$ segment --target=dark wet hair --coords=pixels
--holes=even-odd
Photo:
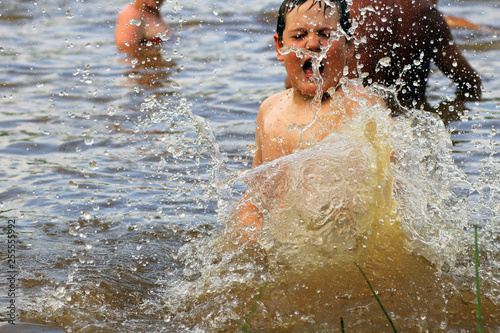
[[[284,0],[279,9],[277,25],[276,33],[278,34],[279,41],[282,41],[284,28],[285,28],[286,15],[296,7],[300,6],[310,0]],[[330,0],[329,2],[333,4],[337,4],[337,6],[340,10],[340,15],[339,19],[341,27],[348,36],[351,36],[350,30],[351,26],[349,11],[347,5],[346,0]],[[313,0],[311,7],[318,3],[319,3],[320,9],[324,0]],[[326,12],[326,8],[330,7],[325,1],[324,6],[324,12]]]

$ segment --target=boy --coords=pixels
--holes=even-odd
[[[169,25],[161,19],[160,8],[164,0],[135,0],[124,8],[118,15],[115,36],[116,43],[120,52],[129,53],[133,53],[138,51],[151,49],[153,47],[157,47],[166,39],[170,36],[171,32]]]
[[[290,80],[291,88],[266,99],[259,108],[256,127],[256,151],[253,162],[254,167],[305,148],[311,143],[319,142],[344,120],[350,117],[357,107],[357,99],[363,97],[375,103],[383,103],[380,98],[359,87],[348,84],[341,90],[345,68],[353,55],[353,46],[349,36],[350,22],[345,0],[331,1],[336,5],[330,6],[325,1],[307,0],[285,0],[279,9],[277,31],[274,37],[278,60],[284,62],[287,73]],[[338,105],[332,105],[334,99]]]
[[[320,1],[314,0],[285,0],[279,9],[277,31],[274,37],[278,60],[284,62],[291,85],[290,89],[276,94],[265,100],[259,108],[256,125],[256,150],[253,162],[253,167],[302,150],[321,141],[345,121],[355,114],[360,100],[369,105],[385,105],[381,98],[368,92],[362,86],[347,82],[344,78],[346,67],[353,54],[353,48],[349,35],[349,15],[345,0]],[[238,205],[235,218],[238,222],[233,233],[238,234],[240,244],[257,239],[260,233],[262,221],[262,214],[247,191]]]

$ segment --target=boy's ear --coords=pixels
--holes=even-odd
[[[279,51],[283,46],[283,42],[281,41],[279,41],[279,37],[277,33],[275,33],[273,37],[274,37],[275,47],[276,53],[277,51],[277,56],[278,60],[282,62],[284,61],[284,57]]]

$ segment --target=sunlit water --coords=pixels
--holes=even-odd
[[[242,180],[222,181],[250,167],[257,106],[268,96],[282,89],[285,74],[271,44],[278,2],[208,2],[194,1],[167,2],[162,13],[177,33],[164,47],[163,61],[148,68],[117,54],[113,39],[116,14],[127,1],[41,1],[1,1],[0,10],[1,165],[1,222],[6,233],[8,220],[17,219],[17,315],[25,322],[41,323],[75,332],[234,331],[250,328],[257,331],[326,330],[339,331],[342,317],[348,331],[381,330],[390,327],[354,262],[332,261],[296,270],[285,266],[258,247],[226,250],[223,234],[227,198],[238,198],[246,188]],[[420,119],[425,126],[413,128],[419,149],[412,150],[413,162],[435,150],[436,157],[411,169],[421,192],[411,192],[420,200],[423,193],[439,200],[422,206],[408,198],[407,224],[390,235],[382,234],[379,239],[390,243],[355,257],[370,279],[398,328],[431,330],[476,329],[473,269],[473,233],[470,223],[478,223],[479,233],[484,325],[492,330],[499,330],[499,170],[496,153],[500,103],[500,40],[496,34],[465,31],[453,31],[458,42],[483,79],[485,90],[482,102],[466,104],[470,112],[444,130],[433,118]],[[498,29],[498,2],[440,2],[442,10]],[[453,96],[454,87],[436,69],[430,77],[429,100],[434,105]],[[7,270],[6,235],[1,238],[2,271]],[[8,302],[6,285],[1,291],[3,308]],[[424,171],[435,177],[426,181]],[[447,145],[450,132],[453,145]],[[443,139],[432,143],[428,138]]]

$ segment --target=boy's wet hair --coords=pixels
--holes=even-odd
[[[341,27],[348,36],[351,36],[350,27],[351,29],[350,17],[347,5],[346,0],[332,0],[328,1],[322,0],[313,0],[311,7],[318,3],[319,3],[320,9],[323,4],[325,13],[330,4],[336,4],[338,9],[340,10],[340,15],[339,19]],[[295,8],[301,5],[310,0],[284,0],[279,9],[277,27],[276,32],[278,36],[279,41],[282,41],[284,28],[285,28],[286,15]]]

